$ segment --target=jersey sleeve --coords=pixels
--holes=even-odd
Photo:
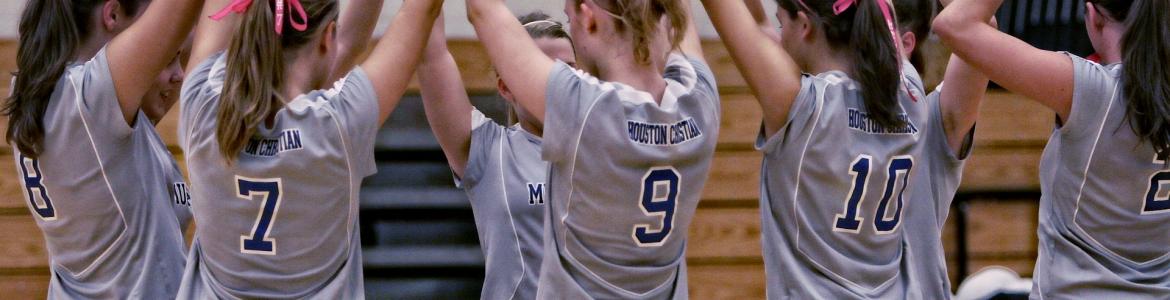
[[[365,177],[376,173],[376,164],[374,156],[374,148],[378,132],[382,125],[379,119],[380,112],[378,98],[371,82],[364,71],[359,66],[337,82],[332,90],[326,92],[329,99],[329,106],[338,113],[344,124],[348,135],[347,140],[350,145],[349,151],[356,160],[354,164],[357,172]]]
[[[489,165],[493,163],[491,159],[498,149],[498,145],[501,141],[501,137],[505,134],[505,128],[489,119],[478,110],[473,110],[471,117],[471,135],[470,148],[465,169],[462,178],[456,178],[456,186],[462,188],[470,188],[476,185],[489,169]]]
[[[179,137],[180,146],[185,149],[190,149],[190,143],[194,138],[195,128],[199,126],[215,126],[217,118],[212,103],[218,100],[221,94],[226,75],[226,57],[224,51],[210,56],[192,70],[184,80],[180,95],[179,104],[180,108]],[[200,130],[206,134],[213,134],[214,130]]]
[[[125,120],[116,92],[105,48],[102,48],[95,57],[80,67],[80,72],[73,73],[71,78],[80,98],[79,111],[83,116],[90,132],[94,134],[105,135],[110,138],[121,139],[129,137],[133,131],[131,127]],[[135,120],[136,123],[145,120]]]
[[[1074,91],[1068,120],[1063,121],[1060,131],[1067,137],[1074,138],[1086,136],[1094,126],[1099,126],[1105,117],[1106,111],[1105,107],[1117,94],[1119,87],[1119,79],[1105,67],[1072,54],[1066,53],[1072,61],[1074,72]]]
[[[544,126],[544,140],[542,148],[542,158],[549,162],[557,162],[569,156],[577,143],[589,111],[600,99],[603,93],[613,89],[600,80],[573,68],[563,62],[558,62],[551,71],[546,92],[546,110]]]
[[[686,56],[678,53],[670,54],[664,74],[665,78],[679,82],[689,93],[700,93],[704,96],[698,98],[710,101],[712,106],[716,108],[715,114],[716,120],[721,115],[719,110],[721,106],[717,83],[713,72],[710,68],[703,60]]]
[[[801,89],[794,100],[790,109],[788,118],[784,126],[770,136],[766,136],[766,132],[762,122],[755,146],[757,150],[768,154],[772,153],[788,142],[792,135],[812,125],[816,118],[817,106],[819,99],[815,77],[808,75],[803,75],[801,82]]]

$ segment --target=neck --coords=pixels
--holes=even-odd
[[[105,45],[108,40],[97,36],[103,33],[92,32],[90,37],[85,39],[75,50],[74,62],[85,62],[91,60]]]
[[[1115,26],[1111,25],[1106,27],[1102,32],[1101,36],[1104,41],[1102,49],[1098,49],[1098,53],[1102,59],[1101,64],[1107,64],[1120,63],[1122,59],[1121,41],[1125,31],[1124,25],[1118,24]]]
[[[835,70],[844,72],[852,76],[852,68],[849,67],[848,59],[840,53],[834,51],[830,52],[821,52],[830,54],[818,59],[812,59],[805,68],[806,72],[813,74],[819,74]]]
[[[615,55],[614,59],[603,60],[599,63],[598,74],[598,78],[605,81],[622,83],[641,91],[650,93],[656,101],[660,103],[666,87],[666,83],[661,70],[654,67],[653,63],[646,65],[637,63],[632,55],[633,51],[628,51],[624,54]]]
[[[312,62],[295,59],[296,56],[286,55],[284,60],[286,63],[283,76],[284,81],[280,91],[285,102],[290,101],[316,88],[313,76],[313,66]]]
[[[534,122],[530,120],[523,118],[519,118],[519,123],[522,129],[536,136],[541,137],[543,136],[543,132],[542,127],[537,125],[540,122]]]

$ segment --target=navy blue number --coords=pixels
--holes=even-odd
[[[859,232],[860,225],[863,220],[858,216],[858,211],[865,194],[867,181],[870,171],[871,157],[867,155],[860,155],[853,163],[849,172],[854,178],[854,182],[851,189],[850,196],[847,200],[844,215],[838,214],[835,224],[834,231]]]
[[[1170,197],[1163,197],[1159,199],[1158,195],[1161,190],[1162,192],[1161,186],[1165,183],[1170,183],[1170,171],[1162,171],[1151,176],[1149,189],[1142,210],[1142,214],[1150,214],[1167,212],[1170,208]]]
[[[56,219],[55,210],[47,190],[43,185],[43,174],[39,167],[39,163],[37,160],[25,157],[24,155],[20,155],[20,166],[22,171],[24,186],[31,206],[39,217],[47,221]],[[38,203],[37,198],[42,201],[43,205]]]
[[[888,168],[888,177],[882,198],[875,213],[873,222],[875,229],[878,233],[890,233],[898,227],[903,206],[903,195],[908,185],[909,174],[913,166],[913,158],[908,156],[899,156],[891,161]],[[871,169],[872,157],[867,155],[860,155],[853,163],[849,173],[855,178],[843,214],[838,214],[834,226],[833,231],[856,233],[860,232],[861,225],[864,220],[859,215],[860,206],[866,196],[867,182]],[[892,216],[887,217],[890,200],[895,197],[894,193],[898,186],[897,182],[900,177],[904,181],[897,193],[897,202],[895,210]]]
[[[888,233],[894,231],[898,226],[903,206],[903,195],[908,185],[909,173],[913,166],[913,160],[908,157],[899,157],[891,161],[888,171],[888,178],[883,196],[874,219],[874,225],[878,233]],[[897,200],[897,207],[892,217],[888,219],[886,217],[890,200],[897,185],[897,179],[902,176],[904,184],[898,191]]]
[[[671,233],[678,194],[680,177],[675,169],[667,167],[651,169],[644,177],[640,202],[640,207],[645,215],[661,217],[660,229],[651,229],[651,224],[638,224],[634,226],[633,237],[639,247],[652,247],[661,246]]]
[[[281,194],[280,179],[266,179],[260,180],[237,177],[238,197],[251,200],[253,196],[259,196],[263,198],[262,208],[250,235],[241,236],[241,252],[252,254],[274,255],[276,248],[276,239],[268,237],[273,222],[279,209],[279,205]]]

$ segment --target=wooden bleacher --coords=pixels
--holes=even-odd
[[[752,149],[760,122],[760,109],[722,45],[717,42],[705,42],[705,48],[708,60],[717,76],[723,101],[723,122],[715,162],[689,236],[688,259],[692,297],[699,299],[758,299],[764,297],[764,276],[760,246],[758,203],[760,154]],[[972,271],[987,265],[1005,265],[1026,276],[1031,274],[1036,252],[1037,198],[1014,201],[1039,190],[1038,171],[1039,156],[1051,129],[1052,114],[1042,107],[1016,95],[993,89],[984,105],[976,134],[976,149],[966,168],[960,197],[965,197],[966,269]],[[26,207],[9,146],[0,138],[0,226],[6,233],[0,244],[0,290],[5,291],[4,298],[40,298],[44,296],[48,280],[48,263],[41,235]],[[495,93],[495,79],[485,55],[477,43],[469,41],[451,41],[451,49],[459,63],[470,93],[481,95]],[[944,238],[954,287],[959,283],[958,227],[951,217]],[[0,93],[7,95],[10,73],[15,67],[15,41],[0,41]],[[159,126],[160,132],[183,164],[175,139],[177,114],[173,112]],[[946,53],[938,45],[927,43],[931,63],[945,63]],[[937,83],[941,68],[932,64],[924,73],[929,86]],[[381,260],[386,255],[369,253],[381,246],[370,246],[366,260]],[[362,190],[371,195],[389,191],[371,190],[368,186]],[[0,133],[8,123],[0,116]],[[370,229],[363,228],[363,241],[368,242],[366,235]],[[384,134],[394,135],[396,131],[388,130]],[[367,271],[367,282],[373,281]]]

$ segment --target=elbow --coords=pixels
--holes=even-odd
[[[949,44],[957,36],[956,32],[961,24],[954,18],[953,14],[947,13],[944,9],[944,12],[939,14],[932,23],[932,29],[945,43]]]

